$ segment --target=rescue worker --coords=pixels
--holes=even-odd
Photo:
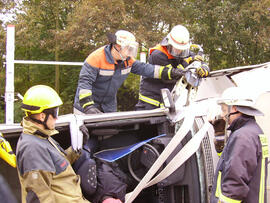
[[[19,178],[21,184],[22,200],[23,203],[40,202],[60,202],[58,203],[67,202],[89,202],[83,197],[80,185],[80,179],[78,175],[76,175],[71,165],[75,161],[79,158],[80,153],[74,152],[70,146],[67,150],[63,150],[59,144],[53,139],[51,137],[59,132],[55,129],[55,125],[58,114],[59,106],[62,106],[62,101],[58,94],[53,89],[48,86],[42,85],[37,85],[32,87],[25,93],[22,104],[22,110],[25,111],[26,117],[24,117],[22,122],[23,132],[20,137],[17,144],[17,152],[16,156],[17,160],[17,166]],[[112,202],[121,203],[121,201],[107,196],[106,202],[108,203]],[[80,128],[83,133],[85,143],[88,139],[85,136],[89,138],[89,134],[85,133],[86,127],[84,129]]]
[[[80,178],[76,175],[70,164],[80,156],[73,151],[71,147],[64,151],[57,142],[50,137],[58,133],[55,129],[55,125],[58,114],[58,109],[62,104],[62,100],[54,90],[48,86],[42,85],[37,85],[32,87],[25,93],[21,107],[27,116],[23,118],[22,123],[23,131],[18,141],[16,154],[19,179],[21,184],[21,188],[22,202],[45,202],[88,202],[82,195],[80,184]]]
[[[203,57],[198,54],[202,54],[202,50],[200,46],[197,45],[191,45],[190,40],[189,31],[184,26],[180,25],[175,25],[172,29],[168,35],[163,39],[161,43],[154,47],[149,50],[149,63],[151,64],[165,66],[171,64],[173,70],[183,70],[190,64],[195,61],[200,61],[201,65],[196,70],[197,74],[201,77],[207,77],[210,70],[208,66],[203,61]],[[154,78],[143,77],[141,78],[140,87],[139,100],[136,106],[136,110],[146,110],[158,108],[162,106],[162,97],[160,91],[162,88],[166,88],[171,91],[178,80],[165,81],[163,80],[158,80]],[[191,46],[200,49],[197,55],[189,50]]]
[[[11,166],[15,168],[16,168],[16,157],[11,147],[9,142],[5,139],[2,133],[0,131],[0,158],[1,158],[5,161]],[[16,203],[17,201],[11,191],[10,188],[4,178],[0,175],[0,193],[1,201],[7,203]]]
[[[230,87],[224,91],[221,98],[217,103],[221,105],[222,113],[222,118],[225,119],[223,134],[226,134],[226,129],[231,131],[217,165],[213,187],[210,202],[215,203],[223,202],[230,203],[244,202],[245,203],[267,203],[266,194],[267,164],[268,160],[268,145],[267,136],[263,134],[262,130],[256,122],[254,116],[263,116],[263,113],[254,107],[254,101],[249,91],[239,87]],[[224,128],[228,125],[227,129]]]
[[[107,112],[115,112],[117,109],[117,103],[116,99],[117,91],[129,74],[130,72],[148,77],[167,80],[176,79],[180,78],[183,75],[182,70],[172,69],[171,67],[157,66],[140,62],[135,60],[137,53],[138,44],[133,34],[124,30],[119,30],[113,35],[109,35],[109,44],[98,49],[89,55],[86,59],[80,73],[74,104],[74,113],[79,114],[83,113],[88,114]]]

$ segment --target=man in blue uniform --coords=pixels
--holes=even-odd
[[[182,70],[190,64],[195,61],[201,61],[201,66],[197,68],[196,73],[201,77],[207,77],[210,70],[208,66],[203,62],[203,58],[200,54],[202,54],[202,49],[196,45],[200,49],[197,55],[190,51],[190,47],[195,45],[190,45],[190,39],[188,30],[182,25],[176,25],[171,31],[162,41],[162,42],[153,48],[149,49],[149,63],[151,64],[165,66],[171,64],[172,66],[172,70]],[[160,91],[162,88],[166,88],[171,91],[176,83],[177,80],[166,81],[153,78],[146,77],[142,77],[140,87],[139,101],[135,108],[138,110],[147,110],[151,109],[158,108],[162,105],[162,97]]]
[[[74,113],[79,114],[89,114],[105,112],[115,112],[117,109],[117,104],[116,99],[117,91],[129,74],[130,72],[148,77],[162,79],[166,80],[177,79],[182,76],[182,70],[174,70],[170,67],[158,66],[143,63],[135,60],[137,53],[138,44],[133,34],[124,30],[120,30],[109,37],[110,44],[102,47],[90,54],[85,61],[80,73],[77,90],[74,103]]]
[[[221,106],[223,114],[222,116],[225,120],[224,131],[225,135],[225,126],[229,125],[230,135],[224,148],[217,166],[210,203],[217,203],[222,202],[231,203],[236,203],[240,202],[249,203],[266,203],[266,188],[268,153],[268,145],[267,136],[263,134],[261,129],[256,122],[254,116],[260,116],[264,114],[254,107],[254,101],[247,90],[237,87],[232,87],[225,90],[221,98],[218,102]]]

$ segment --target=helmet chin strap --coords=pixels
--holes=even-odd
[[[228,112],[229,112],[231,113],[229,113],[225,116],[226,120],[224,121],[226,121],[225,126],[225,131],[224,129],[225,135],[225,144],[226,144],[228,137],[227,130],[229,123],[229,119],[231,115],[234,115],[240,113],[239,111],[231,112],[232,107],[233,106],[228,106]]]
[[[48,125],[47,127],[47,122],[49,115],[50,114],[45,114],[46,116],[45,115],[45,120],[43,121],[39,121],[41,120],[35,119],[32,115],[28,115],[29,118],[35,122],[40,124],[44,126],[45,129],[49,130]]]
[[[239,111],[236,111],[228,114],[228,118],[232,115],[234,115],[240,113]]]

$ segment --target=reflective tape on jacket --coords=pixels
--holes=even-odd
[[[265,170],[266,158],[270,157],[269,156],[268,145],[268,140],[266,135],[262,134],[259,135],[259,136],[261,144],[262,150],[261,170],[260,179],[259,201],[257,202],[259,203],[264,203],[265,201],[265,178],[266,180],[265,173],[266,175]],[[221,171],[219,171],[217,181],[217,185],[216,189],[215,196],[219,198],[220,201],[218,202],[234,203],[238,203],[242,201],[229,198],[222,194],[221,187],[221,175],[222,175]]]
[[[145,102],[153,105],[159,107],[164,105],[160,102],[149,97],[144,96],[141,94],[139,94],[139,99]]]
[[[266,158],[270,157],[269,156],[268,145],[268,139],[266,135],[262,134],[259,135],[259,136],[262,147],[262,160],[261,167],[260,184],[259,199],[259,203],[264,203],[265,191],[265,166]]]
[[[219,203],[223,202],[230,203],[241,203],[241,200],[237,200],[229,198],[222,194],[221,187],[221,175],[222,175],[221,171],[218,172],[217,185],[215,195],[218,199],[219,197],[219,201],[218,201]]]

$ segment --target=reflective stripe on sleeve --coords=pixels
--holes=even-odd
[[[79,93],[79,98],[80,100],[84,98],[92,95],[92,91],[90,90],[85,89],[81,89]]]
[[[153,105],[158,107],[162,104],[160,102],[151,98],[144,96],[141,94],[139,94],[139,99],[145,102]]]
[[[95,104],[93,103],[95,102],[91,101],[86,103],[81,107],[84,108],[87,106]]]
[[[170,68],[168,72],[168,76],[169,80],[172,80],[171,75],[172,68]]]
[[[159,66],[159,67],[158,71],[159,69],[158,76],[157,78],[161,79],[162,74],[163,70],[165,67],[163,66]]]
[[[160,75],[159,74],[161,66],[157,65],[154,65],[154,78],[156,78],[160,79]]]

